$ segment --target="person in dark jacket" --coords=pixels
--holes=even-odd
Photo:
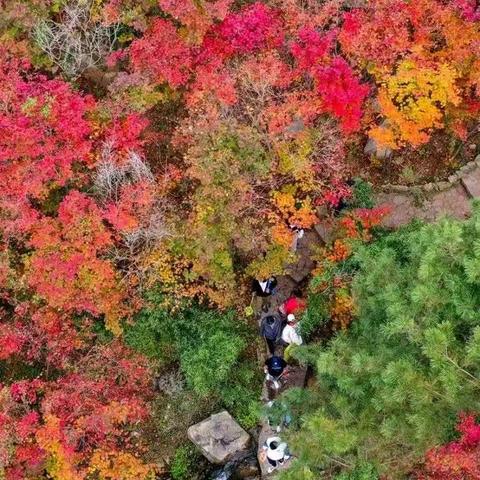
[[[278,341],[280,340],[284,323],[279,315],[267,315],[263,317],[261,322],[260,331],[261,336],[265,339],[270,354],[274,355],[275,351],[275,347]]]
[[[274,389],[277,391],[280,389],[280,379],[285,372],[287,366],[287,362],[280,356],[273,355],[265,361],[265,365],[264,369],[266,374],[266,382],[273,384]]]

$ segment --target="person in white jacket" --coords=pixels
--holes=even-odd
[[[270,437],[266,439],[265,443],[262,447],[264,451],[264,458],[268,461],[269,465],[267,472],[271,473],[291,457],[288,451],[288,447],[286,443],[282,441],[280,437]]]
[[[284,328],[282,332],[281,338],[284,343],[288,345],[284,353],[284,358],[287,359],[289,358],[289,353],[292,345],[300,345],[304,342],[302,338],[298,331],[299,326],[294,315],[290,313],[287,317],[287,323]]]

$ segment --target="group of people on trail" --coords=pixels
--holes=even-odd
[[[278,312],[271,312],[267,311],[261,320],[260,332],[261,336],[265,339],[270,355],[275,355],[276,347],[279,345],[286,347],[284,353],[284,357],[288,359],[291,345],[301,345],[303,342],[299,329],[299,325],[295,314],[301,312],[305,307],[305,303],[300,297],[300,293],[296,291],[293,296],[289,298],[278,308]]]
[[[301,345],[303,341],[299,328],[297,317],[306,307],[306,303],[302,298],[301,291],[295,290],[291,296],[279,306],[277,310],[272,310],[269,303],[265,300],[270,296],[275,294],[278,283],[274,276],[262,281],[254,280],[252,287],[252,293],[263,299],[262,314],[260,325],[260,334],[265,340],[269,355],[264,366],[269,401],[276,396],[281,387],[282,380],[288,373],[288,366],[287,362],[290,358],[291,347],[295,345]],[[269,465],[268,472],[270,473],[290,458],[287,445],[277,436],[267,438],[263,446],[262,455]],[[279,353],[283,349],[283,356]],[[272,404],[271,400],[268,405]]]

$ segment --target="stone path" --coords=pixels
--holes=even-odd
[[[312,259],[313,250],[315,245],[319,244],[320,239],[315,229],[314,230],[306,231],[303,236],[298,242],[296,254],[297,254],[298,258],[297,262],[287,268],[286,273],[292,280],[298,284],[307,278],[314,267],[315,263]]]
[[[468,217],[471,212],[471,199],[480,197],[480,156],[475,161],[471,163],[470,167],[457,175],[453,175],[448,182],[440,182],[419,187],[404,187],[404,192],[400,191],[385,193],[380,193],[376,195],[377,204],[391,206],[392,210],[390,215],[386,217],[383,223],[385,227],[394,228],[407,224],[414,219],[420,219],[429,222],[437,220],[446,215],[461,219]]]

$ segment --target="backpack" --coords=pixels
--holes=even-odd
[[[268,315],[263,318],[261,324],[261,335],[267,339],[272,341],[276,341],[280,340],[282,331],[283,323],[281,319],[276,315]]]

